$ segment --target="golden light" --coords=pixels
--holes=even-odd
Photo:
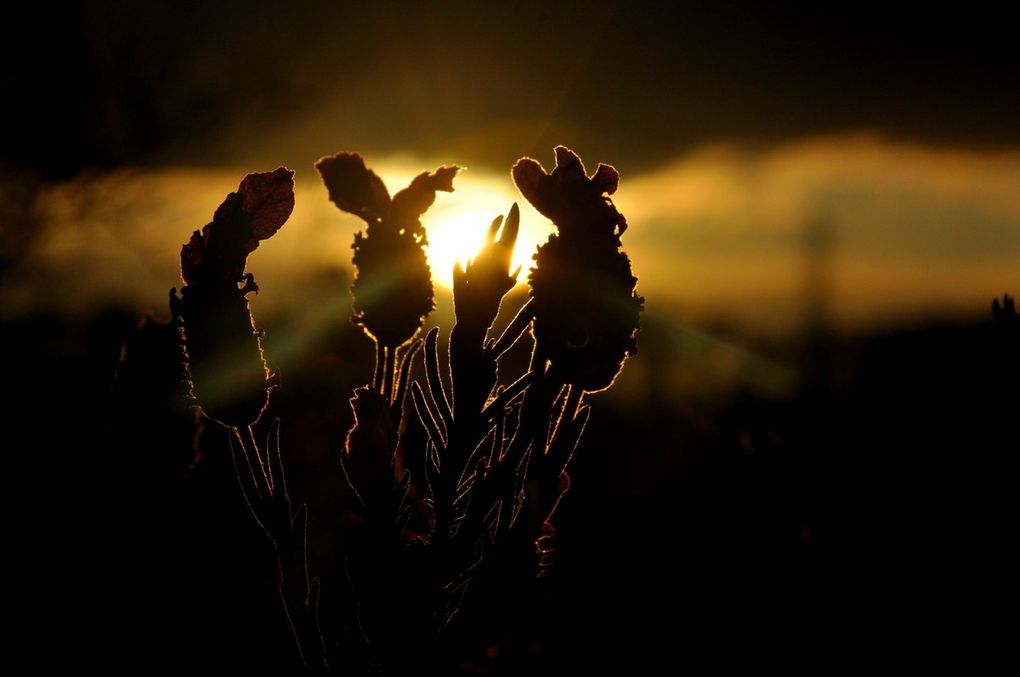
[[[468,262],[482,246],[486,232],[493,219],[500,215],[505,216],[515,200],[521,210],[520,230],[514,252],[512,268],[521,267],[518,284],[525,283],[534,252],[553,230],[552,224],[532,208],[515,190],[509,175],[504,181],[464,171],[455,182],[456,190],[451,194],[439,194],[434,205],[422,219],[428,234],[429,245],[426,250],[434,282],[448,288],[452,287],[452,271],[456,262]]]

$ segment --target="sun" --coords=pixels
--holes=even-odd
[[[457,262],[465,263],[473,258],[482,246],[487,229],[495,217],[506,214],[516,200],[521,210],[520,230],[514,251],[512,269],[520,266],[522,272],[516,281],[522,285],[526,280],[532,256],[540,243],[546,240],[554,227],[513,191],[508,176],[506,189],[494,178],[483,177],[465,172],[455,180],[455,190],[451,195],[439,194],[434,205],[423,217],[429,243],[426,252],[434,283],[452,289],[452,271]]]

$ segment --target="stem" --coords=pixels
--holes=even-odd
[[[571,425],[575,417],[584,394],[583,389],[573,385],[568,385],[566,400],[558,418],[548,446],[546,451],[552,451],[560,441],[562,436],[566,434],[565,429]]]
[[[396,356],[396,347],[390,347],[385,350],[384,383],[383,381],[382,393],[387,402],[390,402],[394,384],[394,375]]]
[[[440,369],[437,345],[438,328],[434,328],[426,335],[425,350],[426,381],[441,418],[448,431],[452,426],[453,416],[448,398],[440,374]]]
[[[267,492],[271,497],[275,492],[275,486],[272,465],[269,461],[268,457],[264,458],[255,437],[251,424],[244,429],[247,434],[247,440],[250,444],[260,465],[267,490]]]
[[[502,418],[504,408],[511,401],[523,392],[535,379],[534,372],[529,372],[501,391],[483,410],[481,414],[481,419],[487,421],[493,417]]]
[[[262,489],[264,482],[259,480],[260,474],[262,478],[265,478],[265,469],[259,454],[249,427],[246,427],[247,437],[241,433],[239,428],[234,427],[232,430],[238,442],[248,470],[251,481],[251,486],[255,493],[256,500],[263,500]],[[252,460],[253,454],[258,463],[258,471]]]
[[[382,388],[382,383],[384,371],[385,347],[376,342],[375,346],[376,350],[375,356],[376,358],[376,365],[372,385],[372,390],[377,390],[381,392]]]
[[[499,356],[511,348],[523,334],[534,315],[533,309],[534,301],[530,300],[519,310],[517,314],[494,344],[492,350],[494,355]]]
[[[398,430],[403,411],[403,407],[407,389],[410,371],[415,356],[422,346],[422,341],[419,339],[412,344],[403,355],[398,377],[396,395],[393,404],[393,409],[394,427]]]
[[[508,456],[516,456],[523,453],[528,443],[536,438],[540,425],[534,420],[539,410],[539,399],[545,397],[544,392],[547,385],[545,373],[545,357],[535,344],[528,373],[533,380],[532,386],[526,389],[522,404],[519,424],[510,441],[508,452]],[[547,409],[548,405],[542,408]]]
[[[446,442],[437,422],[436,416],[429,405],[429,399],[424,393],[416,381],[411,385],[412,397],[416,410],[423,425],[426,427],[430,440],[437,450],[443,449],[445,452]]]

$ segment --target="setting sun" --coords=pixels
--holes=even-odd
[[[455,191],[451,196],[439,195],[435,204],[423,218],[427,230],[429,244],[426,250],[434,282],[448,288],[452,287],[452,271],[456,262],[468,262],[481,248],[487,228],[495,217],[508,212],[511,205],[516,201],[521,209],[520,231],[514,251],[512,268],[522,267],[517,283],[524,283],[534,250],[552,233],[553,226],[513,190],[508,176],[505,189],[493,179],[482,179],[465,171],[455,182]]]

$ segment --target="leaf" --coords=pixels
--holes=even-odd
[[[543,167],[537,160],[526,157],[518,160],[513,166],[511,171],[513,180],[523,196],[541,212],[545,214],[543,210],[546,200],[542,192],[543,179],[547,174]]]
[[[425,213],[434,202],[436,191],[452,192],[454,189],[452,183],[453,179],[460,170],[459,166],[443,166],[432,172],[423,172],[414,178],[407,188],[403,189],[394,196],[392,203],[392,216],[395,223],[403,227],[414,224],[421,215]]]
[[[583,177],[585,176],[585,169],[582,162],[577,154],[567,147],[561,145],[555,147],[554,151],[557,163],[556,169],[569,174],[578,174]]]
[[[185,283],[189,285],[194,284],[198,277],[198,272],[202,265],[205,242],[200,231],[196,230],[188,242],[182,247],[181,256],[181,265],[182,277]]]
[[[371,224],[384,217],[389,210],[390,198],[387,190],[381,179],[371,170],[366,168],[363,158],[357,153],[340,153],[324,157],[315,163],[315,168],[319,173],[328,192],[330,200],[342,210],[356,215]]]
[[[216,210],[212,222],[195,232],[181,250],[181,271],[185,284],[206,283],[236,283],[243,274],[247,256],[257,248],[260,240],[268,239],[287,221],[294,207],[294,192],[293,171],[280,166],[275,171],[249,174],[242,181],[237,192],[229,193]]]
[[[592,178],[592,182],[600,192],[609,195],[613,195],[618,188],[620,177],[619,173],[613,166],[600,163],[595,174]]]
[[[242,208],[249,215],[251,231],[257,240],[267,239],[280,229],[290,216],[295,205],[293,171],[281,166],[271,172],[253,173],[246,176],[241,182],[238,192],[242,198]]]
[[[249,220],[243,209],[243,198],[237,193],[231,192],[216,209],[213,221],[194,233],[181,252],[182,276],[187,285],[220,281],[236,282],[243,274],[247,254],[257,246],[258,242],[252,235],[248,224]]]

